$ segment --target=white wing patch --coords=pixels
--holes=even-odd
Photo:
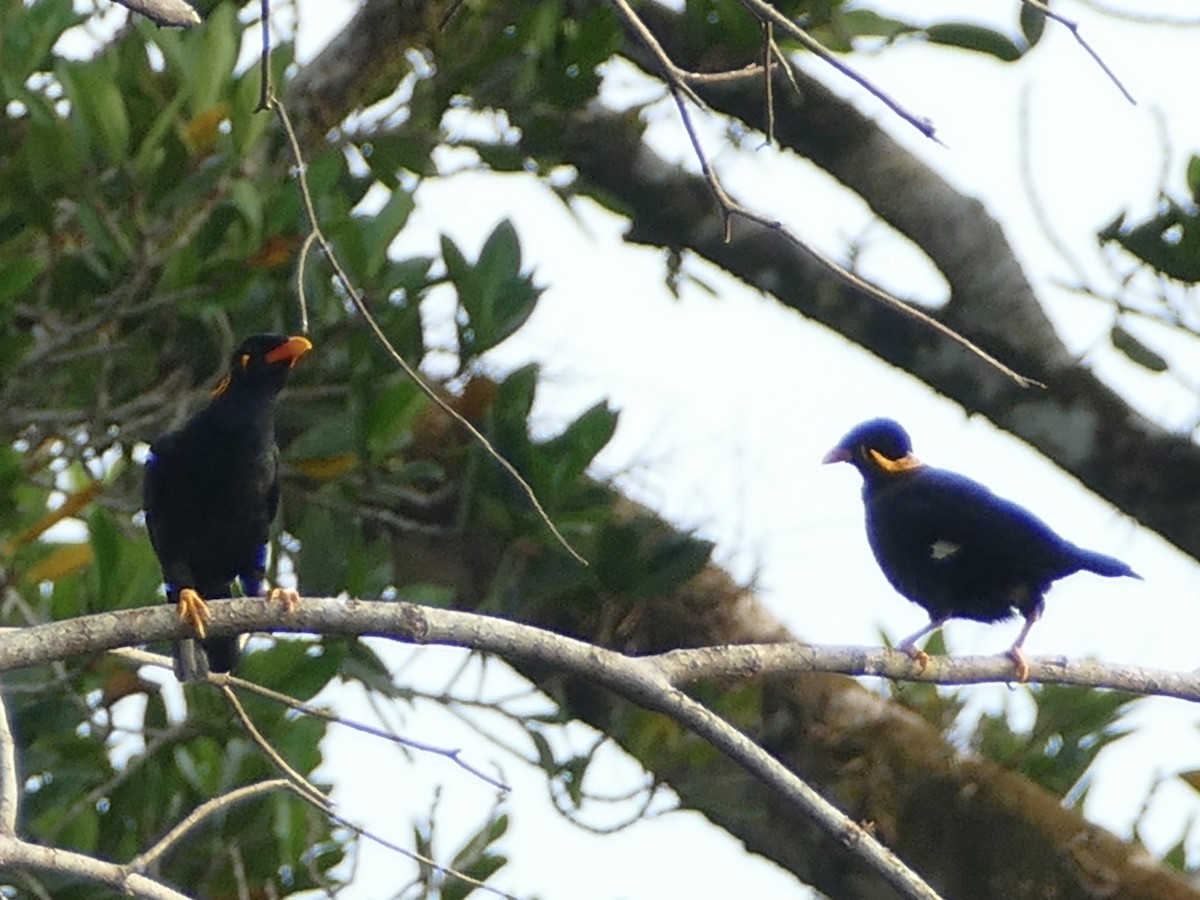
[[[940,539],[931,544],[930,549],[930,557],[937,562],[951,557],[961,550],[961,545],[955,543],[944,539]]]

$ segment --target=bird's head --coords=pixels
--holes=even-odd
[[[911,441],[905,430],[896,421],[886,418],[878,418],[861,423],[844,436],[838,444],[825,455],[823,463],[847,462],[855,466],[866,480],[870,481],[882,477],[908,472],[920,467],[922,463],[913,455]]]
[[[214,390],[214,395],[220,396],[232,388],[252,387],[269,390],[273,393],[280,391],[286,382],[288,374],[299,358],[312,349],[312,344],[306,337],[263,334],[247,338],[232,354],[229,373]]]

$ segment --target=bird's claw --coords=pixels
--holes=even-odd
[[[301,596],[298,591],[292,588],[286,588],[274,587],[269,592],[267,598],[268,602],[278,602],[283,606],[285,613],[289,615],[294,613],[299,603]]]
[[[206,623],[211,620],[212,616],[209,606],[193,588],[184,588],[179,591],[177,603],[177,612],[180,619],[189,623],[200,638],[206,637]]]
[[[919,673],[923,674],[929,664],[931,656],[922,649],[909,645],[902,645],[896,649],[904,653],[917,664]]]
[[[1012,647],[1005,655],[1013,662],[1016,670],[1016,680],[1020,683],[1025,683],[1028,679],[1030,670],[1027,662],[1020,648],[1018,647]]]

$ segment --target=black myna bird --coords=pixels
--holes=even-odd
[[[1029,672],[1020,647],[1044,609],[1044,594],[1053,581],[1083,570],[1109,577],[1139,577],[1124,561],[1081,548],[1057,535],[1050,527],[1027,510],[992,493],[987,487],[961,475],[924,465],[913,456],[909,435],[893,420],[880,417],[855,426],[824,458],[824,463],[849,462],[864,478],[863,494],[869,543],[884,574],[897,591],[926,610],[931,618],[928,625],[901,642],[899,649],[924,662],[929,658],[914,643],[953,617],[994,623],[1018,613],[1026,620],[1008,654],[1016,666],[1018,680],[1025,681]]]
[[[144,505],[150,538],[163,571],[169,602],[177,604],[180,617],[190,622],[202,641],[186,640],[175,644],[175,671],[181,681],[202,680],[208,672],[232,672],[240,652],[240,636],[206,637],[205,622],[211,617],[205,599],[231,597],[231,583],[237,578],[245,595],[260,596],[264,579],[269,528],[277,510],[279,498],[278,455],[274,431],[275,401],[296,361],[313,346],[306,337],[259,335],[246,339],[233,354],[229,374],[218,386],[211,401],[179,430],[163,436],[151,445],[144,472]],[[270,596],[293,606],[296,593],[276,590]]]

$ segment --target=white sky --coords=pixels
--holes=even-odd
[[[449,233],[471,257],[504,216],[516,221],[526,260],[548,290],[528,327],[489,358],[497,372],[537,359],[547,374],[535,413],[547,430],[604,397],[622,411],[619,432],[596,468],[676,523],[717,541],[716,559],[759,587],[759,595],[800,637],[815,642],[879,644],[879,630],[903,636],[926,620],[922,611],[896,595],[881,577],[864,540],[858,478],[849,467],[821,467],[819,458],[853,423],[883,413],[907,424],[922,459],[967,473],[1032,508],[1071,540],[1125,559],[1147,578],[1144,583],[1079,575],[1058,584],[1026,647],[1031,654],[1064,654],[1186,669],[1197,666],[1194,636],[1200,632],[1197,566],[1121,516],[1027,448],[833,335],[692,260],[687,267],[719,290],[715,298],[691,288],[676,302],[663,289],[662,253],[621,244],[622,221],[581,203],[582,228],[528,178],[467,175],[421,187],[418,211],[397,244],[399,253],[436,252],[439,233]],[[1028,96],[1034,183],[1059,235],[1107,287],[1092,235],[1120,209],[1150,210],[1163,166],[1178,194],[1185,157],[1200,150],[1200,118],[1195,113],[1198,29],[1154,29],[1098,18],[1078,3],[1054,6],[1074,18],[1142,104],[1133,109],[1063,29],[1053,25],[1032,58],[1015,66],[917,44],[850,61],[913,110],[934,120],[946,149],[878,111],[890,131],[998,217],[1066,341],[1147,413],[1176,427],[1193,422],[1197,399],[1166,380],[1135,371],[1106,348],[1107,310],[1050,287],[1071,274],[1038,230],[1020,180],[1020,97]],[[513,860],[492,882],[519,895],[578,900],[805,895],[793,880],[690,813],[659,816],[601,838],[569,825],[548,808],[544,778],[512,761],[428,703],[402,712],[404,733],[423,741],[460,748],[477,765],[499,760],[515,788],[506,804],[514,820],[501,848]],[[439,789],[440,853],[449,854],[492,804],[492,790],[441,760],[409,760],[382,742],[340,729],[326,742],[327,771],[344,814],[409,847],[412,821],[425,813]],[[714,125],[707,144],[729,188],[837,258],[871,219],[810,167],[768,150],[749,156],[722,148]],[[1090,819],[1127,836],[1154,781],[1200,760],[1197,710],[1177,701],[1151,701],[1137,707],[1134,734],[1105,751],[1086,809]],[[940,283],[878,225],[870,230],[861,269],[901,295],[938,298]],[[1176,781],[1157,791],[1141,831],[1152,851],[1163,852],[1197,811],[1196,797]],[[351,899],[385,897],[410,878],[412,867],[387,850],[366,846]],[[950,648],[961,653],[1000,652],[1012,642],[1018,623],[990,626],[957,621],[947,629]],[[397,658],[417,657],[404,679],[437,691],[461,655],[454,650],[395,651]],[[966,688],[974,711],[1012,706],[1017,721],[1027,721],[1031,707],[1023,690]],[[639,768],[614,754],[596,775],[595,790],[621,794],[645,780]],[[303,33],[305,56],[350,12],[351,4],[322,1]],[[689,161],[685,138],[671,110],[661,106],[650,134],[668,157]],[[1016,21],[1016,2],[969,3],[971,15],[1004,24]],[[873,114],[879,106],[822,67],[805,64]],[[344,691],[328,697],[347,716],[370,720],[370,711]],[[610,91],[620,98],[639,88],[632,71],[613,70]],[[919,6],[930,21],[948,17],[963,4],[931,0]],[[610,824],[631,814],[602,806],[583,816],[592,824]],[[1175,342],[1179,373],[1195,384],[1197,363]],[[1186,3],[1132,4],[1171,13]],[[874,3],[904,16],[911,3]],[[587,746],[586,731],[577,729],[574,747]]]

